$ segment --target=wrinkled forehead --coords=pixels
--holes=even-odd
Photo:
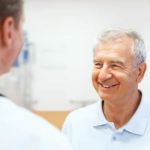
[[[125,36],[118,38],[114,39],[100,40],[99,41],[95,47],[94,50],[94,56],[98,51],[105,50],[107,51],[112,50],[121,50],[119,51],[124,50],[126,50],[131,53],[133,54],[134,46],[134,41],[133,39],[126,36]]]

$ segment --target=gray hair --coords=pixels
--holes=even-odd
[[[16,26],[17,25],[19,21],[21,16],[22,16],[23,2],[23,0],[0,0],[0,22],[2,22],[5,18],[10,16],[13,17],[16,22]]]
[[[138,65],[146,62],[146,50],[144,42],[140,35],[135,31],[131,30],[123,30],[119,29],[116,29],[112,30],[108,30],[102,33],[101,37],[99,38],[99,42],[101,42],[114,41],[123,37],[128,37],[132,39],[133,39],[134,43],[134,46],[133,53],[135,57],[136,65]]]

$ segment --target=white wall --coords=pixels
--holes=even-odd
[[[34,79],[32,83],[32,99],[37,102],[31,105],[35,109],[46,109],[50,110],[65,109],[70,109],[79,106],[80,101],[86,102],[87,101],[94,101],[98,99],[98,97],[92,86],[91,80],[92,58],[92,49],[97,35],[107,28],[116,27],[125,27],[134,29],[140,33],[141,33],[145,41],[147,49],[149,52],[150,46],[149,42],[150,38],[150,1],[146,0],[125,0],[127,1],[119,0],[114,1],[112,0],[49,0],[26,0],[25,7],[25,17],[26,15],[25,29],[28,33],[29,39],[35,44],[36,54],[36,60],[33,66],[33,77]],[[141,85],[140,85],[145,92],[150,95],[148,89],[150,75],[150,71],[148,70],[145,78]],[[70,104],[71,101],[77,104]],[[150,56],[148,51],[148,57]]]

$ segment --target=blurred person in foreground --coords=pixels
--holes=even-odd
[[[0,100],[0,150],[70,150],[70,147],[65,137],[54,127],[43,119],[33,114],[25,109],[18,106],[14,104],[9,100],[1,95]],[[8,72],[13,64],[21,49],[23,44],[23,32],[22,28],[24,19],[23,12],[23,0],[0,0],[0,75]]]
[[[143,39],[141,37],[138,33],[132,30],[120,29],[111,29],[113,30],[108,30],[103,33],[94,49],[93,59],[94,65],[92,73],[92,79],[93,85],[100,98],[100,100],[94,104],[88,106],[75,111],[70,114],[67,118],[65,122],[63,127],[63,131],[68,137],[74,149],[75,150],[111,150],[150,150],[150,100],[145,95],[138,87],[144,76],[146,69],[146,51]]]

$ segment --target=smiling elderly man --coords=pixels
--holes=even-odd
[[[146,69],[146,52],[144,43],[142,39],[137,32],[129,30],[124,30],[116,29],[114,30],[109,30],[104,32],[98,42],[94,50],[93,60],[94,62],[94,66],[92,74],[92,79],[94,87],[100,97],[100,101],[84,108],[82,108],[71,113],[67,118],[64,124],[63,131],[68,137],[73,146],[74,150],[138,150],[150,150],[150,102],[142,93],[138,88],[138,84],[140,83],[144,76]]]

